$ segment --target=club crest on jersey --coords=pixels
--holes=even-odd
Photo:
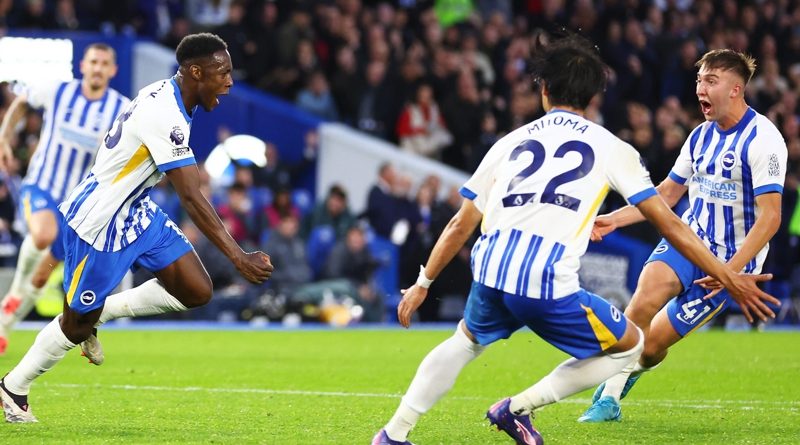
[[[612,318],[615,322],[619,322],[621,319],[622,315],[618,309],[614,306],[610,306],[610,313]]]
[[[721,158],[721,165],[724,170],[729,171],[733,169],[737,164],[737,159],[735,153],[732,151],[727,151]]]
[[[183,143],[184,139],[185,138],[183,133],[179,126],[174,126],[170,134],[170,140],[176,145],[180,145]]]
[[[96,296],[94,292],[90,290],[89,290],[82,292],[79,297],[80,301],[83,305],[89,306],[95,302],[96,300]]]

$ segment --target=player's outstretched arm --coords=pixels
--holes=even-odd
[[[11,142],[14,130],[27,111],[27,99],[25,95],[19,95],[14,99],[6,112],[0,125],[0,170],[7,171],[13,157],[13,150],[11,146]]]
[[[482,214],[470,199],[464,199],[461,207],[448,223],[436,243],[423,270],[425,277],[431,280],[435,279],[463,246],[475,230],[482,218]],[[403,298],[398,306],[398,320],[402,326],[408,328],[411,322],[411,317],[427,296],[427,288],[415,284],[407,289],[401,290]]]
[[[739,274],[717,259],[690,228],[677,217],[657,194],[641,202],[637,206],[641,212],[659,231],[670,243],[688,259],[707,273],[721,282],[741,307],[746,318],[752,322],[751,312],[765,322],[768,316],[774,318],[774,313],[764,302],[769,302],[779,305],[779,300],[759,289],[755,283],[771,279],[771,274],[751,275]]]
[[[644,221],[645,217],[636,206],[629,205],[606,215],[601,215],[596,218],[591,235],[591,240],[595,242],[601,241],[603,237],[620,227],[624,227],[632,224]],[[686,186],[679,184],[670,178],[666,178],[655,189],[670,209],[673,208],[688,189]]]
[[[178,194],[183,207],[195,224],[206,237],[229,258],[243,277],[252,283],[261,284],[271,276],[273,269],[269,256],[262,252],[245,253],[230,235],[214,209],[201,192],[200,176],[196,165],[189,165],[167,171],[167,176]]]

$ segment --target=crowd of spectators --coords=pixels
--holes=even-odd
[[[665,178],[688,133],[702,120],[694,93],[695,63],[706,50],[725,47],[750,53],[757,59],[758,69],[747,91],[747,104],[774,121],[787,141],[790,161],[784,196],[784,223],[775,241],[789,248],[773,249],[768,267],[779,280],[788,280],[795,266],[800,223],[789,227],[797,202],[800,137],[798,97],[800,93],[800,3],[783,0],[738,1],[732,0],[382,0],[132,0],[116,2],[60,0],[0,0],[0,28],[71,29],[130,33],[155,39],[173,48],[187,32],[214,31],[228,42],[236,77],[323,118],[340,122],[398,144],[401,149],[427,156],[470,173],[499,136],[543,114],[535,80],[528,73],[528,61],[539,45],[558,34],[575,31],[592,39],[610,70],[606,91],[591,103],[587,115],[639,149],[656,183]],[[219,201],[218,210],[227,220],[238,241],[265,242],[260,224],[267,223],[275,235],[293,232],[307,243],[315,226],[332,225],[337,240],[345,240],[356,219],[346,211],[346,190],[334,189],[314,208],[302,212],[291,207],[291,173],[299,165],[277,171],[255,170],[237,180]],[[365,215],[372,233],[400,242],[404,259],[422,255],[438,234],[445,214],[430,197],[433,179],[415,187],[405,178],[383,168]],[[241,217],[260,205],[249,192],[250,187],[267,187],[274,197],[257,221]],[[31,113],[17,144],[32,148],[41,122]],[[627,232],[650,241],[656,236],[652,230],[634,227]],[[14,223],[4,211],[0,215],[0,233]],[[624,204],[620,197],[609,196],[604,211]],[[390,212],[377,211],[373,204],[388,203]],[[2,180],[13,188],[13,175]],[[389,202],[401,198],[404,205]]]

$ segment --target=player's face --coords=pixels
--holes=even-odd
[[[80,63],[80,70],[86,85],[93,90],[100,90],[107,87],[111,78],[115,76],[117,72],[117,66],[112,52],[96,48],[91,48],[85,54]]]
[[[733,71],[718,69],[710,69],[703,65],[698,72],[697,79],[696,93],[699,101],[701,111],[707,121],[716,121],[726,116],[734,99],[742,90],[741,81]]]
[[[212,111],[219,103],[219,96],[228,94],[233,84],[232,75],[232,64],[230,56],[227,50],[222,50],[213,54],[210,61],[202,65],[202,76],[199,88],[200,103],[205,111]]]

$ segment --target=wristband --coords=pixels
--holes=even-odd
[[[428,289],[433,282],[434,280],[430,279],[426,277],[425,272],[424,266],[420,265],[420,270],[416,283],[416,285],[423,288]]]

